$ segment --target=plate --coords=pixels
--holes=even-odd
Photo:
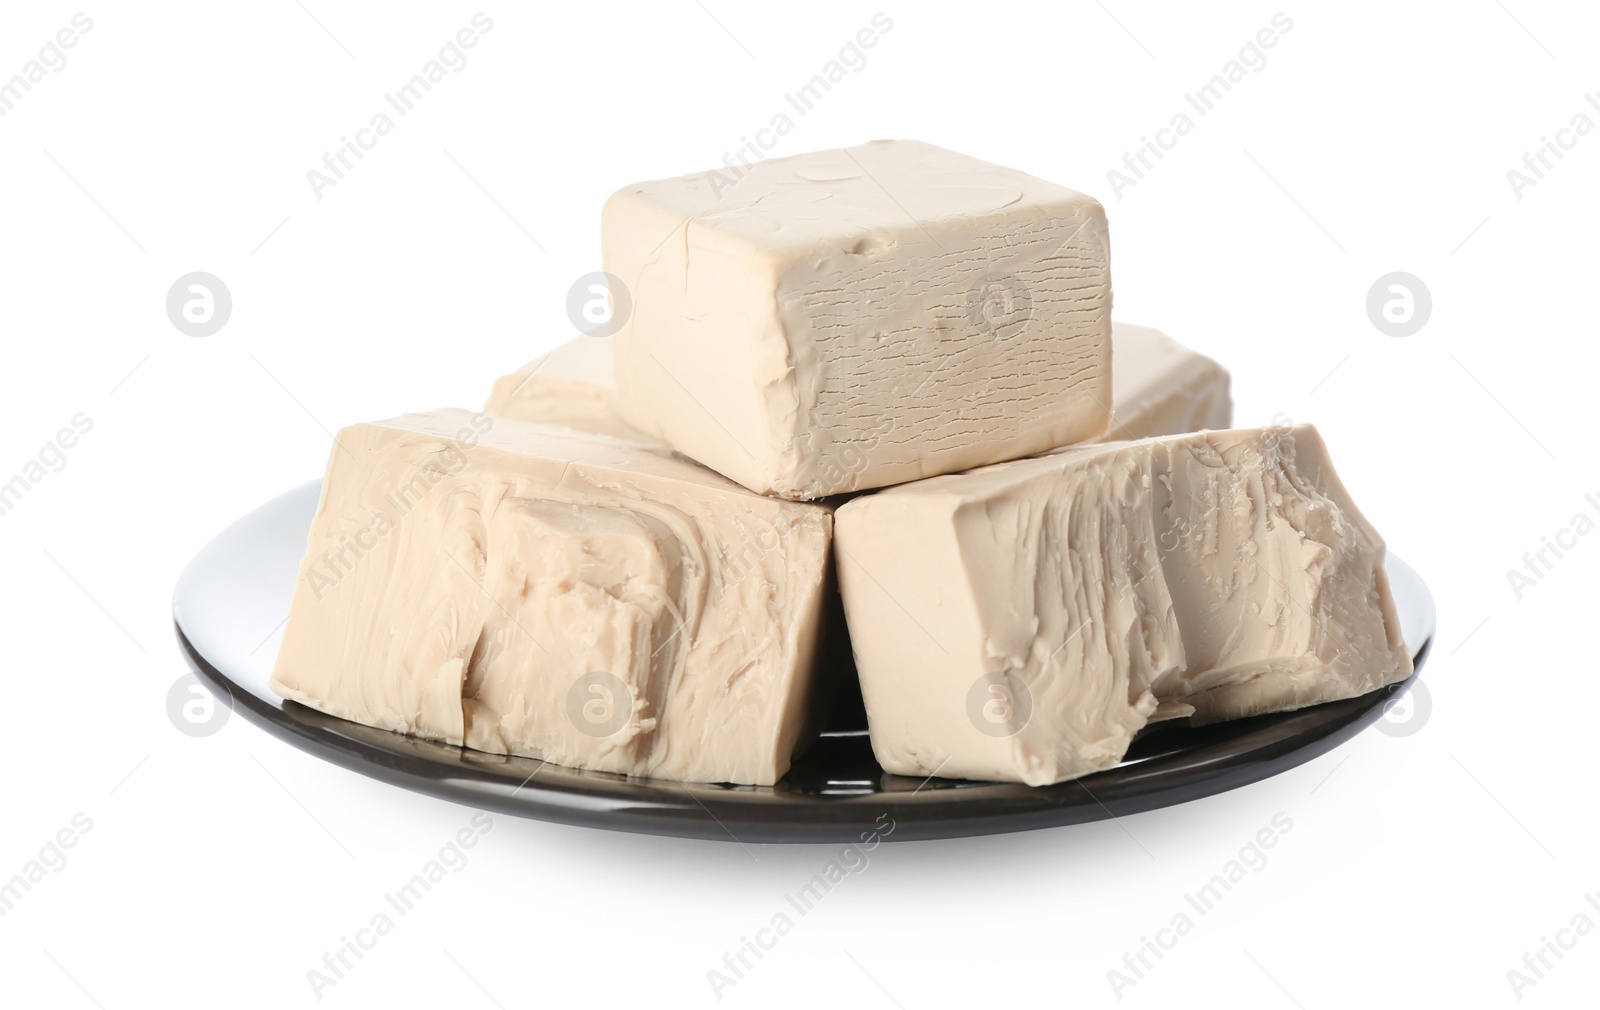
[[[482,753],[358,725],[279,698],[267,686],[320,491],[320,480],[287,492],[239,520],[209,543],[185,569],[174,592],[174,618],[180,644],[195,672],[242,716],[278,738],[335,764],[408,789],[494,811],[563,823],[643,833],[739,842],[852,842],[892,824],[889,841],[968,836],[1083,823],[1192,801],[1269,777],[1326,753],[1379,719],[1416,678],[1355,698],[1301,710],[1194,728],[1179,722],[1160,723],[1140,733],[1120,766],[1082,779],[1046,787],[895,776],[882,771],[872,755],[858,693],[841,693],[824,734],[777,785],[769,787],[683,783],[569,769],[532,759]],[[1391,552],[1386,566],[1404,632],[1419,671],[1435,636],[1435,611],[1423,579]],[[853,671],[840,682],[855,685]]]

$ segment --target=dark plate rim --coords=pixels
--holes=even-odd
[[[1073,781],[1038,788],[1009,783],[952,783],[940,779],[940,788],[924,791],[917,781],[882,775],[878,790],[851,795],[815,795],[784,791],[784,783],[769,788],[636,779],[546,765],[536,759],[486,754],[362,726],[289,702],[274,705],[232,681],[200,654],[175,619],[178,643],[192,670],[229,702],[233,711],[280,740],[341,767],[427,795],[501,813],[584,827],[728,842],[860,842],[877,830],[883,840],[904,841],[951,838],[1039,829],[1115,818],[1201,799],[1269,778],[1323,755],[1372,725],[1417,679],[1434,642],[1432,633],[1414,650],[1414,674],[1406,680],[1351,699],[1194,729],[1161,724],[1148,731],[1211,735],[1208,741]]]

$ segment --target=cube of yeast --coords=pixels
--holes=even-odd
[[[575,430],[611,435],[631,440],[647,440],[647,436],[624,423],[616,412],[611,340],[604,336],[579,336],[496,381],[484,409],[490,415],[548,424]]]
[[[1412,671],[1382,566],[1385,544],[1349,499],[1314,428],[1306,427],[1210,432],[1080,447],[896,487],[845,503],[835,517],[838,571],[876,756],[890,773],[1053,783],[1112,767],[1160,704],[1192,707],[1198,722],[1284,710],[1361,694],[1405,678]]]
[[[784,774],[806,727],[813,653],[831,538],[830,509],[761,497],[660,447],[456,410],[441,410],[346,428],[333,451],[271,684],[280,695],[356,722],[492,752],[533,756],[571,767],[686,780],[771,784]]]
[[[605,268],[631,291],[632,313],[615,335],[618,406],[624,421],[754,490],[796,500],[879,487],[1026,455],[1099,436],[1109,425],[1111,288],[1105,211],[1094,199],[1030,176],[914,141],[884,141],[626,187],[606,202],[601,226]]]
[[[1230,427],[1233,421],[1229,373],[1216,361],[1186,347],[1156,329],[1113,322],[1112,425],[1103,440],[1123,440]]]

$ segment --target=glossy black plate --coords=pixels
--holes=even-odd
[[[249,513],[209,543],[184,571],[174,594],[174,613],[179,641],[196,673],[241,714],[271,734],[336,764],[403,787],[503,813],[616,830],[740,842],[849,842],[892,820],[895,841],[986,834],[1094,821],[1194,800],[1266,778],[1320,756],[1377,720],[1414,679],[1362,697],[1303,710],[1193,729],[1181,721],[1158,724],[1142,732],[1119,767],[1076,781],[1043,788],[941,779],[910,779],[888,774],[875,763],[856,695],[843,693],[823,736],[774,787],[690,784],[571,770],[532,759],[486,754],[365,727],[278,698],[266,687],[320,489],[314,480]],[[1391,553],[1387,567],[1405,635],[1419,670],[1435,635],[1435,614],[1430,592],[1417,574]],[[853,688],[854,673],[841,679]]]

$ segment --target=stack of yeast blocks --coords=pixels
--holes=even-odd
[[[601,215],[605,271],[626,284],[632,309],[612,338],[583,336],[497,382],[484,413],[443,410],[345,429],[332,455],[272,684],[285,697],[362,723],[492,752],[532,756],[575,768],[693,781],[774,784],[813,736],[831,697],[816,660],[835,568],[876,756],[887,772],[1051,784],[1117,765],[1135,734],[1152,719],[1221,720],[1350,697],[1405,678],[1412,669],[1383,573],[1384,543],[1348,499],[1313,428],[1230,430],[1227,371],[1152,329],[1112,324],[1108,234],[1102,206],[1083,194],[926,144],[897,141],[759,162],[731,185],[709,173],[628,186],[609,199]]]

